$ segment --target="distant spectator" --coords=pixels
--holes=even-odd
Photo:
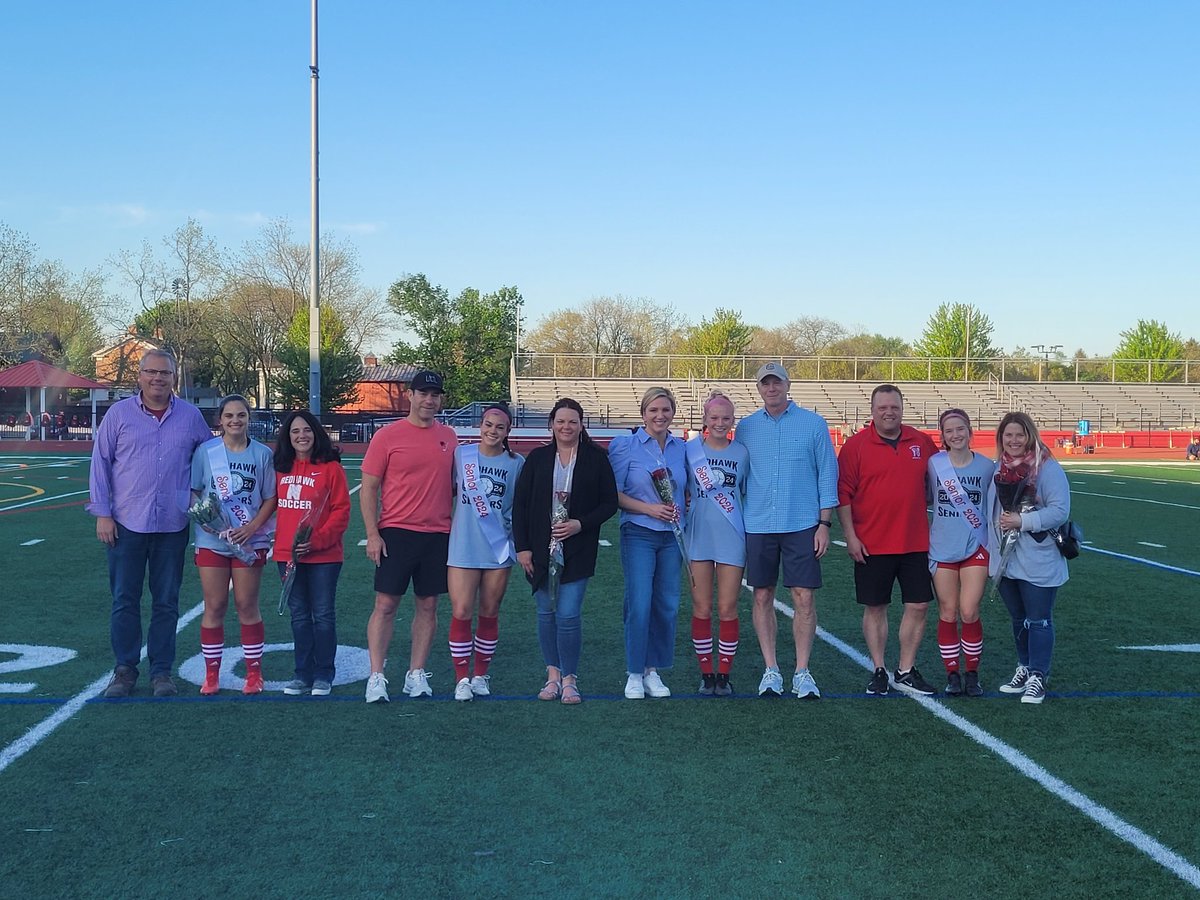
[[[1194,461],[1200,458],[1200,440],[1194,440],[1187,446],[1185,458],[1190,461]]]

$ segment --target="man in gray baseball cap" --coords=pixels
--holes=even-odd
[[[740,421],[735,438],[748,448],[750,467],[746,485],[745,520],[747,546],[746,581],[753,589],[753,622],[766,667],[759,686],[759,696],[782,696],[783,684],[776,655],[777,621],[774,602],[780,567],[795,610],[792,626],[797,658],[791,688],[796,697],[817,699],[821,695],[808,666],[817,623],[814,592],[821,586],[820,559],[828,549],[833,512],[837,505],[837,462],[827,422],[815,412],[799,407],[787,397],[790,380],[782,363],[768,362],[757,370],[756,381],[764,406]]]

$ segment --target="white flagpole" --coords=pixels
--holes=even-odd
[[[319,417],[321,413],[320,369],[319,246],[319,199],[318,152],[318,0],[311,0],[311,56],[310,71],[311,93],[311,210],[309,311],[310,315],[309,340],[309,409],[312,414]]]

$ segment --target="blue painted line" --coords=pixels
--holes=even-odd
[[[241,696],[231,692],[226,696],[179,696],[172,698],[155,698],[151,696],[138,696],[121,699],[92,698],[86,704],[112,705],[152,703],[179,703],[215,705],[222,703],[313,703],[336,702],[365,704],[361,694],[333,694],[323,697],[274,695]],[[801,702],[790,696],[761,698],[754,694],[738,694],[727,698],[705,697],[692,693],[657,699],[647,698],[640,705],[655,705],[672,701],[693,701],[717,705],[733,701],[757,701],[799,706],[816,705],[823,701],[861,701],[874,702],[909,699],[903,692],[893,690],[883,696],[874,696],[863,693],[823,693],[821,700]],[[1200,699],[1200,691],[1068,691],[1047,691],[1048,698],[1068,699]],[[1018,695],[1007,695],[988,690],[981,698],[935,696],[928,699],[938,700],[953,706],[968,705],[983,699],[1020,703]],[[489,697],[476,697],[471,703],[503,703],[522,702],[554,705],[558,701],[540,701],[533,695],[493,695]],[[450,695],[414,700],[407,698],[395,700],[387,704],[371,704],[385,709],[404,707],[412,704],[459,703]],[[13,698],[0,698],[0,705],[62,705],[68,698]],[[626,699],[622,694],[584,694],[584,702],[638,703]]]

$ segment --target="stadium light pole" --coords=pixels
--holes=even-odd
[[[318,113],[318,0],[311,0],[311,55],[310,72],[311,94],[311,202],[309,324],[309,410],[315,417],[321,415],[320,366],[319,245]]]

